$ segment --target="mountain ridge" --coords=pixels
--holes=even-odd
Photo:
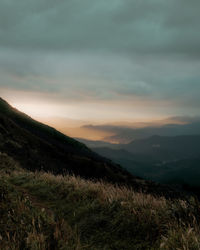
[[[98,177],[98,174],[105,177],[107,172],[106,167],[114,168],[116,172],[126,173],[126,171],[121,169],[118,165],[113,163],[109,160],[102,157],[95,153],[83,144],[61,133],[53,128],[34,120],[25,114],[13,108],[5,101],[1,97],[0,102],[0,130],[1,142],[0,149],[5,151],[17,160],[23,165],[31,169],[36,168],[58,172],[67,171],[82,175],[85,173],[86,177],[90,175],[90,171],[94,173],[89,177]],[[90,167],[83,169],[84,162],[87,166],[92,164],[97,165],[95,170]],[[53,160],[52,161],[48,161],[48,157]],[[103,169],[98,171],[98,167]],[[77,168],[76,165],[80,165]],[[95,171],[99,172],[95,174]]]
[[[33,171],[44,171],[56,174],[65,174],[67,173],[89,179],[105,180],[120,185],[131,186],[134,190],[143,191],[148,193],[152,193],[156,195],[168,197],[181,197],[182,195],[172,188],[148,181],[143,180],[139,177],[135,176],[124,169],[118,164],[94,152],[84,145],[71,138],[66,136],[52,128],[34,120],[25,114],[11,107],[8,103],[1,99],[0,102],[0,151],[7,154],[20,164],[21,167]]]

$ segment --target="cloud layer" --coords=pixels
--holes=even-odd
[[[172,117],[167,121],[160,121],[156,123],[147,123],[142,126],[144,127],[136,127],[137,124],[132,124],[132,126],[120,125],[85,125],[81,128],[87,129],[91,131],[96,131],[96,135],[97,133],[102,132],[110,134],[101,139],[104,141],[119,143],[128,143],[134,140],[147,138],[155,135],[162,136],[170,136],[193,135],[200,135],[200,117]],[[163,122],[163,124],[160,123]]]
[[[167,1],[161,0],[115,0],[107,1],[87,0],[83,1],[79,0],[37,0],[33,1],[29,0],[1,0],[0,5],[0,72],[1,76],[0,87],[1,95],[7,91],[15,91],[31,93],[42,93],[44,97],[56,103],[73,104],[79,105],[85,108],[87,118],[92,119],[92,115],[88,115],[91,106],[95,105],[97,110],[93,117],[98,116],[98,106],[105,110],[105,120],[110,115],[115,119],[133,119],[141,114],[144,116],[199,115],[200,99],[200,34],[199,29],[200,17],[199,13],[200,7],[200,0],[171,0]],[[99,116],[103,119],[103,110]],[[116,111],[119,110],[119,118]],[[121,115],[126,112],[126,116]]]

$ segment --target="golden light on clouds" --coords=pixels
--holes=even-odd
[[[52,101],[47,99],[35,99],[37,100],[27,98],[27,99],[20,98],[17,100],[10,102],[13,106],[22,111],[34,117],[63,117],[76,120],[88,121],[93,123],[103,123],[110,122],[112,123],[118,121],[126,122],[137,121],[148,121],[153,119],[159,119],[163,116],[159,115],[155,115],[151,109],[151,105],[147,103],[146,106],[140,106],[138,109],[139,101],[130,103],[122,102],[123,103],[112,101],[114,102],[104,102],[100,101],[92,102],[86,103],[88,102],[68,103],[62,102],[55,100]]]
[[[105,122],[124,121],[135,121],[148,120],[154,118],[158,118],[162,117],[159,113],[159,105],[157,105],[157,115],[155,112],[155,103],[151,100],[141,98],[137,97],[128,97],[120,101],[115,99],[107,100],[100,100],[90,99],[82,101],[73,101],[53,93],[43,93],[35,91],[21,91],[5,89],[1,89],[1,96],[4,98],[14,106],[20,110],[34,117],[41,117],[46,116],[55,117],[65,117],[71,119],[86,121],[105,123]],[[170,103],[165,103],[166,107],[170,105]],[[84,94],[87,96],[87,93]],[[159,101],[156,102],[159,104]]]
[[[92,140],[101,140],[109,137],[114,134],[110,131],[106,131],[84,127],[84,125],[102,125],[111,124],[115,126],[138,127],[138,128],[148,126],[149,122],[159,125],[170,123],[170,120],[166,120],[165,116],[160,115],[159,108],[159,104],[157,115],[155,115],[155,103],[151,100],[145,100],[139,97],[133,98],[128,98],[122,101],[112,100],[107,101],[98,100],[78,101],[71,101],[53,94],[54,93],[42,93],[35,91],[21,91],[5,89],[1,89],[1,96],[6,99],[11,105],[35,119],[49,125],[70,136],[75,137],[80,137]],[[167,107],[170,103],[165,103]]]

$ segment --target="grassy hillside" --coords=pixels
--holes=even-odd
[[[85,145],[76,141],[45,125],[33,120],[26,115],[9,106],[4,100],[0,99],[0,250],[17,250],[21,249],[40,250],[46,249],[53,250],[75,249],[102,250],[167,249],[200,249],[200,205],[197,199],[187,196],[168,187],[143,180],[130,174],[118,165],[88,149]]]
[[[63,143],[69,146],[69,144],[72,148],[75,147],[77,151],[77,149],[81,150],[85,150],[86,152],[90,152],[90,151],[84,144],[77,141],[72,138],[65,135],[59,132],[55,129],[51,127],[41,123],[33,119],[24,113],[21,112],[9,105],[6,101],[1,98],[0,99],[0,113],[8,118],[9,118],[21,127],[22,127],[36,135],[38,135],[49,140],[54,140],[55,143]]]
[[[96,182],[71,175],[65,176],[42,172],[30,172],[21,168],[19,164],[12,158],[1,152],[0,160],[0,250],[13,249],[84,249],[92,250],[129,249],[165,249],[169,250],[174,249],[200,249],[200,205],[198,201],[191,197],[187,200],[177,199],[167,199],[139,192],[135,192],[135,190],[101,181]]]
[[[20,162],[21,166],[30,170],[41,170],[50,171],[59,174],[65,173],[67,172],[82,176],[86,178],[103,178],[115,182],[134,182],[134,177],[118,165],[92,151],[83,144],[75,140],[44,124],[35,121],[25,114],[20,112],[9,105],[7,102],[0,98],[0,151],[4,152],[13,157],[16,161]]]
[[[86,146],[50,127],[35,121],[25,114],[20,112],[12,107],[6,102],[0,98],[0,152],[4,152],[18,162],[22,168],[32,171],[44,171],[56,174],[74,174],[82,177],[88,179],[92,178],[97,180],[102,179],[113,183],[122,184],[133,187],[136,190],[143,190],[144,192],[162,194],[170,197],[179,196],[181,195],[168,187],[161,186],[151,182],[144,182],[139,178],[131,174],[126,170],[121,167],[110,160],[99,155],[86,147]]]

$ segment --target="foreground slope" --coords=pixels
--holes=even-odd
[[[187,200],[176,199],[172,200],[168,200],[163,197],[157,197],[138,192],[123,186],[114,185],[106,182],[95,182],[78,177],[67,175],[63,176],[42,172],[31,172],[21,168],[14,159],[5,154],[0,154],[0,249],[4,250],[11,249],[15,250],[22,249],[76,250],[100,250],[104,249],[109,250],[120,249],[129,250],[152,250],[160,249],[173,250],[180,249],[195,250],[200,249],[200,206],[198,201],[191,197]]]

